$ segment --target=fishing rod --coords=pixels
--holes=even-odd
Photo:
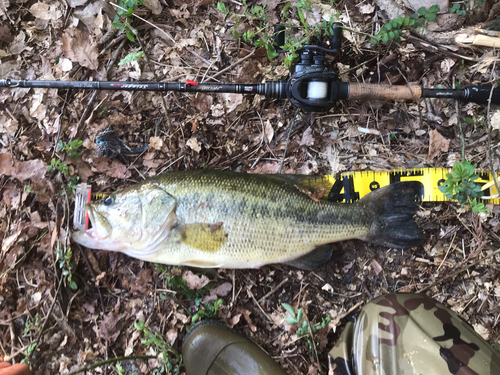
[[[267,98],[282,99],[287,99],[295,106],[309,112],[327,112],[335,105],[338,100],[417,100],[421,98],[437,98],[454,99],[481,104],[487,104],[491,96],[491,104],[500,104],[500,88],[495,88],[490,84],[475,86],[469,86],[462,89],[430,89],[415,85],[399,86],[343,82],[339,81],[337,73],[329,66],[325,66],[325,53],[336,53],[340,52],[342,33],[342,23],[333,23],[332,28],[332,34],[330,48],[325,48],[318,45],[305,45],[298,51],[299,61],[291,67],[291,75],[288,80],[276,81],[269,81],[257,84],[234,84],[200,83],[190,80],[181,83],[102,81],[57,81],[0,79],[0,87],[13,88],[45,88],[99,90],[152,91],[198,92],[207,93],[211,92],[261,95]],[[274,29],[275,33],[275,43],[278,47],[277,53],[287,52],[281,48],[285,44],[284,35],[285,28],[281,25],[276,25]]]

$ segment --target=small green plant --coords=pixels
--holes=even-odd
[[[134,10],[134,6],[139,5],[143,5],[143,0],[121,0],[118,4],[121,8],[125,8],[126,11],[122,9],[118,8],[112,24],[115,28],[120,30],[124,28],[127,37],[131,42],[135,42],[135,35],[130,25],[132,21],[132,17]],[[124,21],[120,23],[122,15],[124,17]]]
[[[142,56],[145,53],[142,51],[135,53],[130,53],[123,58],[118,64],[119,65],[123,65],[130,62],[134,61],[138,61]]]
[[[219,300],[215,301],[213,305],[212,306],[209,302],[205,304],[205,308],[204,310],[200,308],[196,314],[192,316],[191,320],[191,324],[195,324],[198,320],[209,319],[214,319],[217,317],[217,313],[218,307],[222,304],[223,300],[219,299]]]
[[[481,190],[481,185],[475,182],[480,177],[475,172],[474,166],[468,161],[464,161],[462,162],[456,162],[453,167],[451,173],[446,174],[446,179],[441,186],[438,187],[441,192],[449,199],[457,200],[462,206],[469,205],[475,214],[480,212],[487,213],[487,209],[483,203],[478,203],[477,200],[483,196],[483,192]]]
[[[79,177],[75,175],[69,176],[69,168],[67,164],[63,161],[52,158],[51,163],[47,168],[47,172],[59,171],[68,177],[68,181],[67,186],[70,190],[73,195],[75,192],[76,186],[79,180]],[[56,145],[56,146],[60,152],[65,152],[68,157],[73,158],[79,158],[83,155],[77,150],[82,146],[83,142],[79,140],[73,140],[68,143],[64,142],[60,140]]]
[[[226,15],[230,15],[230,20],[234,20],[233,32],[233,36],[236,40],[241,37],[245,42],[253,44],[256,47],[264,47],[270,60],[278,56],[275,48],[280,47],[289,53],[284,62],[285,67],[290,67],[295,59],[298,57],[298,52],[303,46],[309,42],[309,38],[313,36],[320,38],[322,29],[327,35],[331,36],[331,30],[334,20],[337,16],[331,17],[329,21],[324,20],[322,23],[313,27],[308,24],[306,16],[306,12],[312,12],[312,6],[309,0],[299,0],[297,3],[297,10],[301,25],[305,32],[304,37],[298,38],[294,36],[287,35],[286,31],[290,29],[285,27],[285,45],[281,46],[275,45],[274,38],[274,31],[268,22],[269,18],[266,12],[266,5],[258,6],[247,6],[246,0],[243,0],[244,13],[240,14],[231,14],[228,8],[225,4],[218,2],[217,7],[219,11]],[[287,18],[287,12],[290,7],[290,3],[286,3],[281,14],[282,21]],[[238,27],[245,23],[247,27],[246,31],[242,34],[237,31]],[[298,28],[294,25],[293,27]]]
[[[21,360],[22,365],[23,364],[29,365],[28,360],[32,353],[35,349],[37,345],[37,343],[36,342],[32,342],[24,352],[25,359]]]
[[[386,43],[393,40],[400,42],[404,30],[408,30],[412,28],[420,27],[424,25],[426,21],[432,21],[437,17],[437,13],[439,10],[439,6],[433,5],[428,10],[424,7],[419,8],[417,13],[415,13],[408,17],[399,16],[397,19],[393,19],[386,23],[376,35],[371,38],[371,43],[376,44],[380,42]]]
[[[66,281],[70,288],[75,291],[78,287],[76,283],[74,282],[73,277],[73,272],[76,266],[72,260],[72,251],[69,247],[65,253],[64,252],[63,248],[59,247],[56,250],[57,260],[59,263],[59,267],[62,271],[62,277],[66,277]]]
[[[81,158],[82,154],[77,150],[82,146],[83,142],[80,140],[71,140],[69,144],[60,140],[57,144],[57,147],[60,152],[66,152],[67,156],[71,158]]]
[[[159,367],[153,370],[153,374],[158,375],[166,373],[171,374],[178,374],[180,371],[181,356],[163,337],[163,336],[155,332],[150,331],[144,322],[140,320],[135,320],[134,325],[135,329],[143,333],[143,338],[141,342],[147,349],[152,348],[159,357]]]
[[[126,371],[125,370],[119,363],[117,365],[116,363],[116,367],[115,365],[117,371],[119,375],[127,375]]]
[[[25,327],[23,331],[22,336],[27,336],[32,329],[41,327],[42,323],[41,319],[38,313],[37,312],[33,320],[28,314],[26,321],[25,322]]]
[[[467,14],[466,7],[464,3],[462,2],[455,2],[449,10],[450,13],[456,13],[457,15],[464,16]],[[480,3],[479,5],[481,5]]]
[[[282,303],[283,308],[290,313],[290,317],[285,318],[285,321],[289,324],[294,324],[298,326],[296,333],[298,338],[305,337],[307,344],[309,352],[312,354],[314,350],[313,346],[313,342],[311,338],[310,332],[313,334],[319,330],[325,328],[331,320],[329,317],[323,318],[321,323],[315,324],[310,324],[305,320],[302,321],[303,315],[302,307],[298,309],[296,314],[292,306],[286,303]],[[314,344],[318,347],[318,342]]]

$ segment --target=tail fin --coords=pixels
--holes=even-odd
[[[358,204],[363,205],[373,213],[373,221],[369,235],[364,239],[382,246],[400,248],[407,248],[420,245],[425,238],[424,234],[420,230],[413,219],[416,209],[416,201],[421,200],[424,188],[421,182],[415,181],[406,181],[392,184],[374,191],[361,199]]]

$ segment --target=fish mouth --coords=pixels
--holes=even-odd
[[[90,237],[95,240],[102,240],[106,239],[110,237],[112,231],[111,226],[106,218],[102,214],[95,212],[91,205],[88,203],[84,206],[89,216],[90,221],[92,225],[92,228],[85,230],[85,234],[86,234]]]

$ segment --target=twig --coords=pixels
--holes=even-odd
[[[219,76],[229,70],[230,70],[244,61],[250,57],[255,53],[255,50],[253,51],[244,57],[236,61],[236,62],[225,68],[213,75],[203,80],[202,82],[206,82]]]
[[[319,359],[313,334],[311,325],[306,312],[303,315],[308,325],[309,331],[309,335],[311,339],[311,344],[313,347],[314,352],[316,361],[319,369],[320,368],[321,368],[319,361]]]
[[[269,322],[274,323],[274,322],[267,314],[260,305],[251,291],[251,287],[247,288],[247,291],[250,296],[254,302],[261,311],[266,318],[267,318]]]
[[[432,283],[426,287],[422,289],[421,289],[416,293],[421,293],[426,291],[435,286],[449,279],[454,277],[463,272],[480,263],[481,262],[491,258],[498,254],[500,254],[500,249],[498,249],[490,254],[473,262],[466,266],[461,268],[458,270],[454,272],[449,274],[443,278]]]
[[[139,355],[135,356],[121,357],[116,357],[102,361],[94,363],[95,364],[88,365],[66,375],[74,375],[79,373],[88,371],[94,368],[113,363],[123,361],[130,360],[143,359],[147,360],[148,359],[152,359],[157,358],[156,356],[144,355]]]
[[[288,277],[287,277],[281,281],[278,285],[265,295],[258,300],[259,304],[260,303],[265,299],[267,298],[273,294],[279,289],[286,283],[288,282]]]

